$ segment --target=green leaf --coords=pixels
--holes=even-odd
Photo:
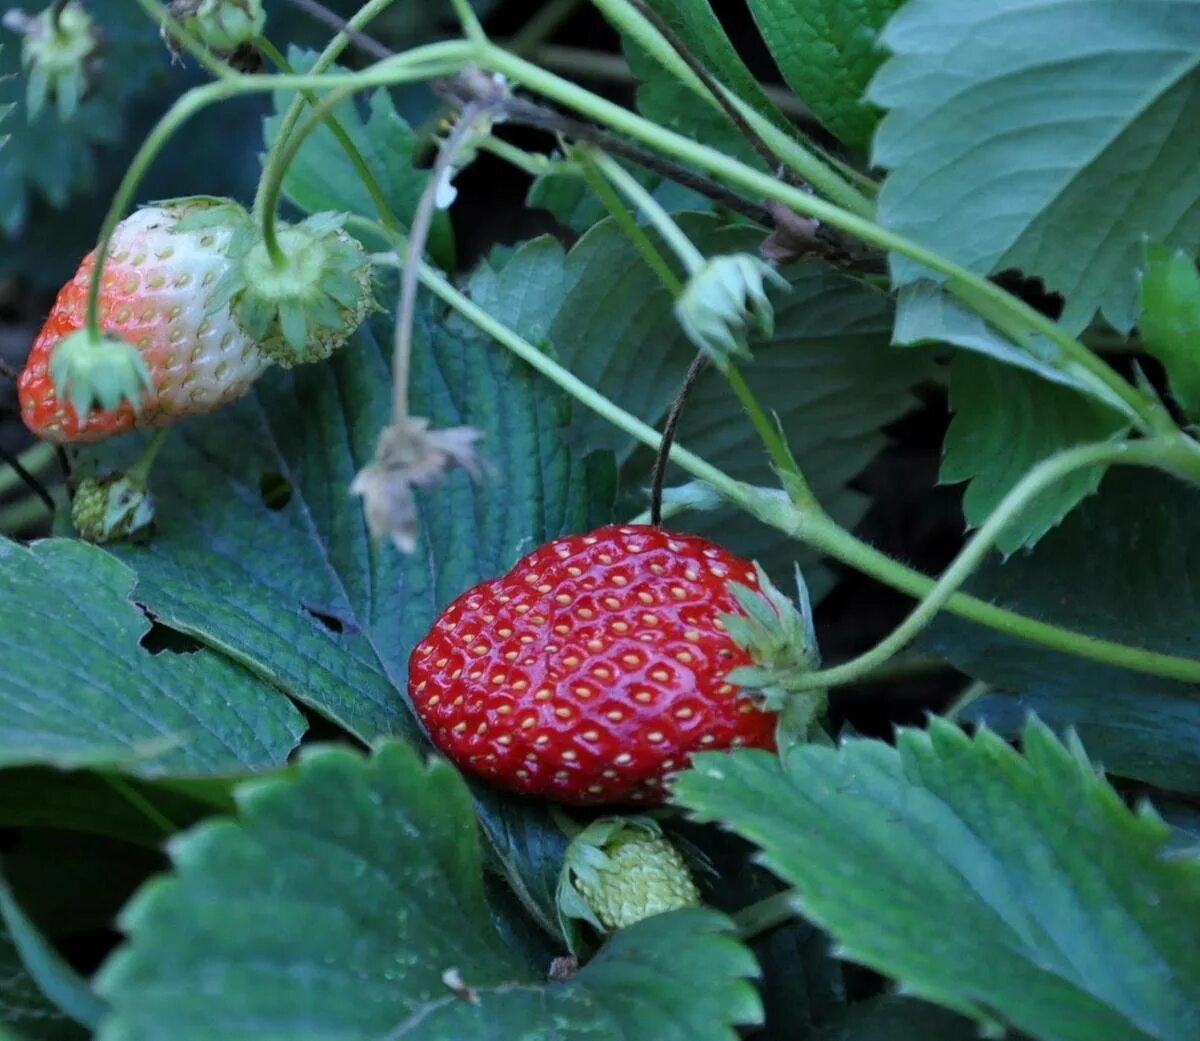
[[[971,738],[949,723],[934,719],[929,731],[902,730],[894,748],[877,741],[852,740],[835,749],[807,745],[794,748],[784,761],[762,753],[705,754],[675,782],[675,800],[705,820],[719,820],[761,847],[764,862],[795,889],[797,910],[832,933],[846,957],[898,979],[907,992],[991,1023],[998,1019],[1047,1041],[1181,1041],[1195,1036],[1200,1019],[1200,957],[1193,925],[1200,911],[1200,861],[1164,859],[1168,827],[1151,811],[1131,812],[1087,760],[1077,741],[1063,746],[1043,725],[1032,723],[1024,732],[1024,756],[986,730]]]
[[[979,1041],[979,1028],[970,1020],[928,1003],[898,996],[883,996],[854,1004],[826,1023],[812,1035],[812,1041]]]
[[[134,580],[131,570],[103,551],[78,541],[44,540],[27,549],[0,538],[0,765],[44,764],[62,767],[106,765],[140,775],[233,773],[283,762],[305,729],[301,715],[278,692],[219,655],[209,652],[153,655],[139,645],[150,624],[129,599]]]
[[[410,222],[428,178],[428,171],[415,169],[411,160],[419,138],[398,113],[388,92],[380,89],[368,97],[366,119],[353,99],[334,107],[333,114],[357,148],[382,189],[391,210],[406,227]],[[322,124],[308,136],[288,168],[283,183],[283,194],[296,205],[307,212],[346,211],[378,221],[378,208],[331,129]],[[430,232],[428,251],[438,264],[450,270],[454,263],[454,241],[448,213],[440,210],[435,216]],[[274,98],[276,115],[263,121],[263,134],[266,147],[271,147],[294,92],[278,91]],[[315,58],[315,52],[292,50],[288,60],[299,71],[308,71]],[[390,248],[389,244],[376,240],[371,248]]]
[[[1139,329],[1144,347],[1165,365],[1172,393],[1190,419],[1200,418],[1200,275],[1192,258],[1179,250],[1173,254],[1155,245],[1147,248],[1146,265],[1141,284],[1141,312],[1139,318]]]
[[[881,113],[862,99],[868,82],[885,57],[878,43],[878,33],[900,4],[899,0],[757,0],[750,0],[749,8],[785,81],[808,105],[825,126],[848,146],[865,149]]]
[[[1177,655],[1196,656],[1196,619],[1200,617],[1200,562],[1186,549],[1200,539],[1196,489],[1165,475],[1119,468],[1107,474],[1097,495],[1087,500],[1029,553],[986,563],[969,585],[969,591],[985,600],[1092,635]],[[1030,709],[1057,729],[1075,728],[1093,755],[1111,772],[1183,791],[1200,792],[1200,702],[1194,686],[1099,665],[1045,649],[942,614],[924,637],[926,647],[944,654],[957,668],[1006,692],[973,705],[967,718],[982,719],[1007,735],[1018,731]]]
[[[1067,298],[1062,320],[1071,331],[1084,328],[1099,308],[1116,330],[1128,331],[1136,315],[1137,275],[1143,235],[1168,246],[1192,249],[1200,242],[1200,179],[1187,175],[1196,163],[1194,124],[1200,96],[1200,5],[1164,0],[1130,4],[1115,0],[1003,0],[967,6],[957,0],[916,0],[905,5],[884,30],[883,41],[894,53],[873,81],[868,98],[889,110],[876,133],[873,160],[891,171],[879,196],[878,216],[885,225],[981,274],[1017,267]],[[902,284],[928,273],[910,261],[895,259],[893,272]]]
[[[1112,402],[1112,393],[1108,388],[1062,355],[1061,348],[1044,337],[1032,337],[1029,346],[1018,346],[929,279],[920,279],[901,288],[897,296],[893,343],[903,347],[943,344],[964,349],[1031,372],[1050,382],[1073,388],[1102,402]]]
[[[950,406],[955,415],[946,433],[943,458],[939,477],[942,483],[969,482],[963,497],[963,510],[969,527],[979,527],[1028,470],[1056,452],[1076,445],[1120,437],[1129,430],[1123,416],[1058,384],[1047,382],[1021,369],[965,353],[954,356],[951,365]],[[1007,527],[996,543],[1002,554],[1032,545],[1098,487],[1106,468],[1096,467],[1070,475],[1041,494]]]
[[[727,87],[781,127],[787,127],[787,123],[748,68],[730,41],[712,8],[710,0],[647,0],[647,6],[657,12],[705,68]]]
[[[80,1041],[88,1035],[80,1026],[56,1008],[42,993],[25,968],[6,923],[4,915],[0,913],[0,1038],[4,1041]]]
[[[91,772],[76,771],[68,772],[39,767],[6,769],[0,777],[0,828],[64,829],[91,835],[105,836],[156,850],[166,835],[162,821],[170,822],[171,830],[194,823],[213,809],[210,805],[154,785],[123,779],[114,786],[110,779]],[[129,801],[126,792],[132,792],[136,803]]]
[[[4,878],[0,875],[0,1023],[43,1020],[37,1031],[29,1036],[78,1036],[74,1023],[94,1027],[105,1012],[105,1005],[41,934],[18,905]],[[6,945],[12,949],[18,963],[11,977],[3,968]],[[30,1005],[24,1010],[4,1007],[16,1004],[18,988],[25,990]],[[38,991],[33,993],[20,980],[26,972]],[[33,1013],[43,994],[48,1001],[40,1016]],[[64,1016],[73,1022],[64,1022]]]
[[[622,933],[568,983],[544,983],[547,965],[525,965],[506,947],[490,921],[484,897],[478,840],[467,790],[452,767],[437,759],[424,768],[411,750],[388,741],[367,761],[345,749],[324,748],[308,755],[291,778],[244,785],[238,792],[241,820],[208,824],[171,844],[175,874],[146,886],[121,916],[131,940],[101,970],[97,983],[115,1010],[99,1034],[100,1041],[124,1041],[169,1036],[175,1041],[237,1041],[241,1038],[446,1039],[531,1037],[550,1029],[563,1039],[635,1036],[733,1041],[732,1024],[756,1022],[759,1004],[744,978],[756,972],[749,954],[726,934],[728,920],[704,910],[653,917]]]

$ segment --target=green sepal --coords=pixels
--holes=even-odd
[[[73,116],[86,92],[102,42],[101,35],[83,5],[73,0],[56,11],[52,5],[34,17],[23,17],[22,65],[27,77],[26,104],[29,121],[33,121],[49,101],[54,101],[59,118],[64,121]]]
[[[227,307],[235,297],[247,287],[247,283],[243,270],[236,266],[231,266],[224,273],[213,288],[208,298],[206,308],[206,314],[211,315]]]
[[[783,290],[790,286],[769,264],[749,254],[731,254],[709,258],[700,269],[692,274],[675,304],[675,314],[685,334],[724,373],[731,357],[751,358],[745,336],[751,330],[770,336],[774,326],[774,312],[766,291],[767,283]]]
[[[243,227],[251,221],[246,210],[234,200],[226,197],[199,195],[154,201],[151,205],[167,209],[186,208],[186,212],[173,226],[172,231],[187,233],[217,228],[224,228],[236,223]]]
[[[761,567],[755,563],[758,589],[731,581],[727,587],[744,613],[724,613],[719,616],[731,639],[750,654],[754,664],[731,669],[725,677],[764,710],[779,713],[780,735],[788,744],[806,740],[818,726],[827,704],[826,691],[807,689],[801,680],[819,667],[819,654],[808,591],[798,566],[795,570],[797,597],[795,604],[773,585]]]
[[[255,341],[261,341],[266,335],[275,316],[270,303],[258,296],[247,294],[238,303],[235,312],[235,316],[243,331]]]
[[[94,339],[85,328],[66,336],[54,349],[49,362],[50,376],[59,399],[69,401],[81,422],[97,403],[103,411],[115,408],[127,400],[136,408],[144,392],[152,386],[149,370],[136,347],[117,337],[106,334]]]
[[[586,944],[579,924],[586,921],[597,933],[604,934],[625,926],[604,920],[614,897],[619,904],[632,901],[635,906],[657,901],[662,910],[699,905],[700,899],[683,856],[665,837],[659,824],[650,816],[598,817],[573,838],[566,851],[556,890],[556,907],[560,927],[572,954],[579,956]],[[646,842],[645,851],[639,850],[637,855],[655,858],[659,885],[666,881],[666,891],[652,894],[618,892],[623,887],[636,888],[644,879],[621,874],[612,853],[639,836]],[[601,901],[600,909],[592,904],[597,899]],[[593,899],[589,899],[586,890],[592,890]]]
[[[278,304],[278,316],[280,328],[283,336],[288,345],[298,354],[303,352],[306,348],[308,337],[308,322],[304,306],[300,301],[293,299],[285,299]]]
[[[204,44],[215,52],[229,54],[262,34],[266,23],[266,13],[261,0],[185,0],[182,4],[173,5],[173,10],[181,12],[177,16],[182,25],[197,35]]]

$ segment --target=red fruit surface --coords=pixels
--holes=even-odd
[[[741,611],[727,586],[731,580],[756,589],[754,566],[705,539],[646,526],[616,525],[551,541],[521,560],[506,576],[476,586],[451,603],[412,653],[408,667],[410,696],[435,745],[461,769],[518,792],[572,804],[656,804],[665,798],[664,784],[697,752],[743,745],[773,750],[775,716],[759,710],[724,678],[735,667],[750,664],[750,655],[731,640],[717,616]]]
[[[59,443],[97,441],[134,428],[166,426],[187,415],[207,412],[243,395],[270,363],[238,326],[228,306],[209,314],[208,297],[229,263],[223,252],[233,229],[221,228],[179,232],[173,226],[195,206],[185,202],[165,207],[145,207],[124,220],[113,236],[99,299],[101,328],[135,346],[148,366],[153,385],[135,409],[127,402],[112,410],[92,410],[81,422],[70,402],[58,400],[49,372],[51,353],[65,337],[83,327],[95,254],[85,257],[74,277],[62,287],[50,314],[34,344],[17,385],[23,420],[29,429],[43,439]]]

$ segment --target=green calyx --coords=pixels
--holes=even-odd
[[[774,326],[774,312],[766,293],[767,283],[783,290],[789,285],[770,265],[748,253],[710,257],[692,274],[675,304],[676,317],[688,338],[724,372],[730,357],[751,357],[745,338],[750,329],[769,336]]]
[[[248,223],[235,233],[228,248],[231,267],[215,288],[208,307],[211,312],[230,304],[241,328],[256,341],[262,353],[284,367],[322,360],[346,343],[374,306],[370,266],[364,248],[341,228],[341,214],[318,214],[297,225],[281,225],[278,233],[279,259],[273,259],[256,228]]]
[[[750,654],[754,664],[733,669],[725,676],[728,682],[737,686],[763,710],[779,713],[779,747],[811,739],[817,731],[827,704],[825,691],[807,689],[796,681],[814,671],[819,666],[819,656],[808,592],[798,567],[795,571],[798,607],[772,583],[756,562],[757,589],[735,582],[729,583],[729,589],[744,613],[722,613],[720,619],[731,639]]]
[[[556,893],[561,925],[574,951],[577,944],[576,921],[585,921],[600,933],[612,932],[656,914],[700,904],[700,895],[682,855],[663,835],[658,823],[647,817],[606,817],[595,820],[572,840],[567,850]]]
[[[26,101],[29,119],[35,118],[49,101],[53,101],[60,119],[67,119],[74,113],[87,91],[102,44],[102,37],[91,17],[81,4],[73,0],[56,11],[53,6],[30,18],[5,20],[23,34],[22,65],[28,79]]]
[[[261,0],[177,0],[169,7],[169,13],[211,49],[222,54],[227,54],[262,35],[266,22],[266,14]]]
[[[156,518],[154,504],[143,479],[118,472],[102,478],[87,478],[79,484],[72,502],[72,522],[80,537],[94,543],[101,544],[138,536],[147,533]]]
[[[94,339],[85,328],[71,334],[62,340],[53,351],[49,366],[50,375],[59,399],[69,401],[82,422],[95,404],[106,411],[128,401],[136,408],[143,394],[151,385],[150,374],[145,362],[134,346],[115,336],[103,335]]]

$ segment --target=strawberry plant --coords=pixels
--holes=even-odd
[[[858,0],[564,0],[445,4],[74,0],[7,14],[0,63],[0,215],[16,297],[48,295],[14,363],[0,427],[0,1041],[467,1038],[958,1039],[1004,1035],[1053,1041],[1189,1041],[1200,1035],[1200,668],[1194,532],[1200,464],[1200,150],[1200,5],[1179,0]]]

